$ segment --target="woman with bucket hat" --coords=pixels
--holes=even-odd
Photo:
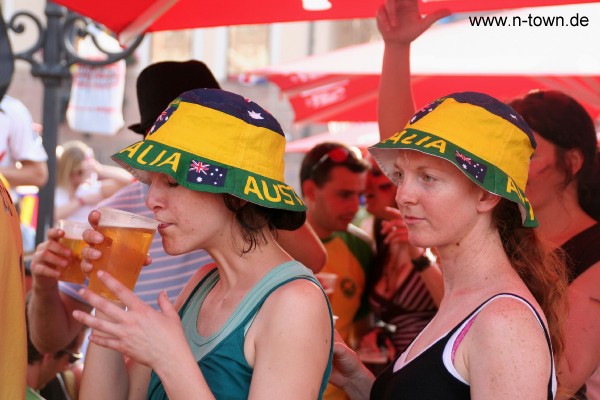
[[[85,399],[108,398],[190,399],[195,398],[238,399],[251,398],[321,398],[331,369],[333,329],[332,317],[325,294],[310,270],[294,260],[276,244],[274,229],[294,230],[304,223],[306,208],[292,188],[283,182],[285,137],[277,121],[256,103],[229,92],[213,89],[198,89],[181,94],[157,120],[145,139],[115,154],[112,158],[150,186],[147,203],[160,224],[158,229],[167,254],[179,254],[203,247],[215,260],[214,268],[201,268],[192,278],[174,305],[162,294],[159,298],[160,312],[151,309],[106,273],[101,278],[126,307],[126,311],[85,289],[82,296],[97,309],[96,317],[78,310],[74,318],[93,328],[80,394]],[[85,235],[86,241],[94,243],[100,233],[90,230]],[[90,260],[94,249],[88,248],[83,257]]]
[[[568,274],[568,314],[564,323],[565,344],[562,358],[557,360],[557,375],[559,386],[557,399],[586,399],[586,382],[600,363],[600,321],[597,317],[600,310],[600,249],[596,244],[600,239],[600,155],[593,119],[579,102],[565,93],[553,90],[532,90],[526,95],[507,101],[523,118],[532,131],[537,145],[531,161],[525,193],[535,211],[539,226],[535,229],[538,236],[565,255]],[[378,14],[378,25],[385,42],[385,51],[380,92],[379,123],[381,138],[387,138],[404,125],[414,110],[410,83],[409,56],[411,43],[436,20],[449,13],[443,11],[423,17],[419,14],[415,0],[389,0]],[[589,393],[589,399],[596,398],[593,393]],[[460,47],[466,43],[456,43]]]
[[[357,360],[356,355],[342,343],[336,343],[332,382],[340,386],[354,399],[476,399],[552,399],[557,391],[553,355],[559,358],[562,347],[561,322],[566,285],[565,266],[561,259],[540,241],[533,228],[537,225],[533,211],[523,191],[527,181],[529,160],[535,146],[533,135],[524,121],[512,108],[487,95],[471,92],[449,94],[429,104],[415,114],[404,129],[369,149],[385,174],[398,186],[396,199],[408,228],[410,244],[422,247],[435,247],[441,259],[444,283],[444,295],[437,314],[407,349],[376,380]]]

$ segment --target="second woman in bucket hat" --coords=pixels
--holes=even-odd
[[[81,394],[85,399],[128,398],[133,393],[140,398],[159,399],[215,398],[220,399],[271,398],[321,398],[331,367],[333,328],[331,314],[326,297],[311,271],[295,261],[277,245],[274,236],[275,229],[296,229],[304,222],[306,208],[293,189],[283,182],[285,137],[277,121],[257,104],[232,93],[213,89],[199,89],[181,94],[160,116],[145,139],[115,154],[114,159],[151,186],[146,203],[160,222],[159,231],[167,254],[179,254],[203,247],[216,260],[213,268],[203,268],[191,279],[174,307],[164,296],[159,297],[160,312],[153,311],[106,273],[102,279],[126,307],[126,311],[88,291],[83,295],[98,311],[97,317],[78,311],[74,317],[94,329],[87,357]]]
[[[532,133],[522,119],[512,108],[484,93],[463,92],[449,95],[430,103],[415,114],[404,129],[369,149],[386,175],[398,186],[396,200],[408,229],[410,244],[421,247],[435,247],[440,257],[444,282],[444,294],[437,314],[404,352],[376,380],[358,363],[355,355],[343,343],[336,343],[334,383],[341,386],[355,399],[469,399],[553,399],[557,389],[553,354],[560,355],[563,341],[561,329],[566,281],[565,266],[561,259],[538,239],[534,230],[535,216],[523,191],[526,183],[530,157],[535,146]]]

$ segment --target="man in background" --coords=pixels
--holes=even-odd
[[[300,177],[303,199],[308,208],[307,219],[323,243],[327,253],[327,261],[321,271],[338,275],[334,291],[330,298],[333,314],[337,316],[336,329],[347,344],[358,344],[361,335],[368,327],[367,315],[369,311],[368,298],[365,290],[368,275],[373,257],[373,244],[367,234],[351,223],[359,210],[361,198],[365,190],[368,162],[363,160],[359,151],[340,143],[323,143],[316,146],[306,154],[301,165]],[[345,393],[330,384],[325,393],[324,399],[346,399]]]
[[[34,128],[32,118],[26,107],[18,100],[9,96],[5,95],[0,102],[0,170],[12,188],[22,185],[30,185],[41,187],[45,185],[48,178],[47,155],[43,147],[41,138]]]

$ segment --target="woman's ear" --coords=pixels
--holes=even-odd
[[[582,167],[584,161],[584,157],[580,149],[571,149],[566,151],[564,156],[565,160],[565,165],[570,171],[574,177]]]
[[[478,201],[477,208],[478,212],[487,212],[493,209],[500,201],[501,197],[495,194],[491,193],[482,188],[480,197]]]

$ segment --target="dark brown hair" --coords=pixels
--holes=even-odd
[[[246,254],[267,243],[267,239],[264,233],[264,228],[267,227],[275,234],[279,221],[302,213],[297,213],[285,212],[285,210],[269,209],[241,199],[229,194],[225,194],[223,198],[225,206],[233,213],[243,240],[244,245],[241,249],[241,254]]]
[[[302,162],[300,170],[300,182],[302,183],[308,179],[312,179],[318,187],[323,186],[330,178],[330,171],[337,166],[341,166],[346,168],[355,173],[361,173],[367,171],[370,167],[370,163],[358,155],[353,149],[342,143],[330,142],[324,142],[313,147],[305,156]],[[343,161],[336,162],[329,157],[325,157],[325,155],[336,149],[346,152],[347,156]]]
[[[557,167],[565,174],[564,186],[575,180],[577,184],[578,200],[582,209],[596,220],[600,220],[600,161],[597,138],[593,120],[581,104],[571,97],[561,92],[550,90],[546,91],[534,90],[523,97],[512,100],[509,104],[522,116],[532,130],[548,141],[557,146],[556,154],[558,161]],[[579,150],[583,156],[583,163],[578,172],[573,175],[566,160],[566,152],[573,149]]]

